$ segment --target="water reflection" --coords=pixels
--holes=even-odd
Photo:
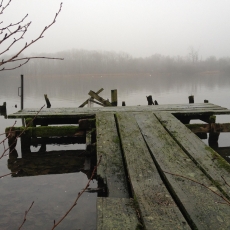
[[[29,138],[21,137],[21,158],[19,157],[16,149],[13,147],[9,155],[8,164],[8,168],[13,172],[19,172],[13,175],[14,177],[31,176],[45,175],[50,174],[58,174],[80,172],[84,173],[87,176],[88,180],[91,176],[93,168],[96,162],[96,156],[95,152],[88,152],[90,151],[80,149],[70,150],[47,151],[46,145],[60,144],[59,145],[75,144],[76,148],[78,143],[86,142],[82,140],[84,138],[73,137],[40,138]],[[38,147],[40,149],[36,152],[32,152],[30,149],[31,145]]]

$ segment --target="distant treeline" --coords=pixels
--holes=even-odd
[[[197,52],[194,56],[190,54],[186,57],[177,56],[177,57],[164,56],[159,54],[155,54],[149,57],[143,58],[134,58],[128,54],[124,53],[120,53],[103,51],[98,51],[76,50],[72,50],[55,53],[48,53],[32,54],[32,56],[43,56],[64,58],[63,62],[59,60],[37,59],[32,59],[25,65],[19,69],[11,71],[6,71],[0,72],[0,76],[12,75],[21,73],[32,76],[53,75],[64,75],[87,74],[120,74],[133,73],[137,74],[146,73],[154,74],[165,73],[184,73],[189,74],[205,72],[221,72],[226,74],[230,74],[230,57],[218,58],[212,56],[203,60],[198,57]]]

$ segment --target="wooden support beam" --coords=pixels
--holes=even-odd
[[[42,126],[38,127],[26,127],[26,131],[24,127],[12,127],[14,128],[9,127],[5,129],[6,134],[11,130],[11,132],[16,132],[16,136],[18,136],[21,132],[25,130],[25,135],[27,135],[29,137],[39,137],[64,136],[83,136],[85,135],[85,131],[80,130],[78,126]]]
[[[99,105],[101,106],[105,106],[103,104],[98,102],[93,99],[89,99],[89,101]]]
[[[217,123],[213,123],[209,124],[186,124],[186,127],[190,129],[193,133],[201,133],[218,132],[230,132],[230,123],[221,123],[223,124]]]
[[[91,129],[96,127],[95,123],[96,121],[95,117],[94,119],[80,119],[79,122],[79,128],[82,130],[91,130]]]
[[[94,92],[95,91],[90,90],[90,92],[88,94],[93,98],[97,100],[103,104],[105,106],[112,106],[112,105],[109,101],[102,98],[103,97],[97,96],[99,95]]]
[[[78,108],[83,107],[89,103],[87,102],[91,99],[93,99],[93,97],[91,97],[88,99],[79,106],[80,107]],[[102,87],[101,89],[96,92],[96,94],[98,94],[104,90]]]

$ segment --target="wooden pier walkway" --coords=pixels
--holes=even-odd
[[[210,116],[220,114],[230,114],[230,110],[208,103],[202,104],[170,105],[142,106],[90,108],[63,108],[43,109],[36,118],[39,125],[39,119],[46,119],[49,124],[62,122],[68,123],[68,119],[81,119],[87,117],[96,117],[97,156],[102,158],[97,173],[99,186],[106,186],[106,197],[97,197],[97,228],[106,230],[113,229],[202,229],[230,229],[230,165],[218,154],[208,146],[183,124],[192,119],[200,119],[207,122]],[[27,109],[8,116],[10,118],[33,118],[39,109]]]

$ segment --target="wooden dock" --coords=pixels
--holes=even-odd
[[[200,104],[164,105],[145,106],[78,108],[60,108],[44,109],[36,115],[39,109],[25,109],[9,116],[9,118],[33,118],[36,114],[35,125],[44,124],[78,124],[79,120],[84,118],[95,118],[96,134],[96,150],[97,158],[101,156],[101,162],[97,169],[98,185],[106,187],[106,195],[97,199],[97,229],[107,230],[112,229],[202,229],[230,229],[230,165],[218,154],[193,133],[185,124],[192,119],[200,119],[210,124],[210,116],[225,114],[230,114],[230,110],[210,103]]]

